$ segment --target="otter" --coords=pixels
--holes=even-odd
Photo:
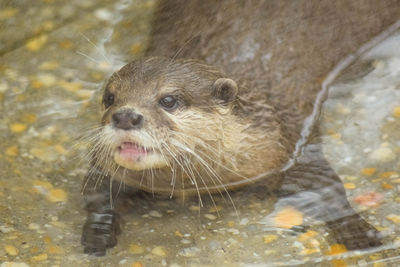
[[[93,138],[91,167],[84,183],[84,195],[88,217],[83,229],[82,242],[86,253],[104,256],[106,249],[116,245],[116,237],[120,233],[118,213],[112,202],[115,189],[112,185],[116,182],[152,193],[171,196],[221,193],[257,182],[281,196],[310,191],[320,196],[320,201],[311,204],[319,207],[316,217],[325,221],[337,240],[349,249],[362,249],[381,245],[381,237],[378,231],[359,216],[351,207],[340,179],[324,158],[318,143],[318,125],[314,123],[306,137],[302,132],[306,120],[310,117],[323,80],[335,64],[395,22],[400,18],[400,6],[397,0],[371,1],[307,1],[203,1],[168,0],[158,2],[151,38],[145,57],[131,62],[112,75],[105,88],[103,98],[104,111],[101,124]],[[306,139],[298,152],[300,138]]]

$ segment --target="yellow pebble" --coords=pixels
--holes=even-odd
[[[355,187],[357,186],[353,183],[345,183],[344,185],[345,189],[349,189],[349,190],[357,188]]]
[[[310,238],[317,236],[319,234],[315,231],[309,230],[308,231],[298,236],[297,239],[302,242],[303,242]]]
[[[53,246],[49,246],[48,249],[48,253],[51,254],[58,254],[56,255],[64,254],[64,252],[63,248],[60,247],[55,245],[51,245]]]
[[[393,116],[398,117],[396,118],[400,118],[400,106],[396,107],[395,107],[392,112]]]
[[[61,48],[66,49],[70,49],[73,45],[73,43],[72,42],[68,40],[63,40],[65,41],[61,41],[59,44]]]
[[[37,118],[37,116],[36,115],[31,113],[26,113],[28,114],[23,115],[22,120],[23,122],[31,124],[35,122],[36,122]]]
[[[10,245],[6,245],[4,248],[7,254],[12,255],[10,256],[14,256],[18,255],[19,251],[18,250],[15,246]]]
[[[235,226],[235,222],[233,221],[229,221],[228,220],[227,225],[232,228],[233,227]]]
[[[387,218],[387,219],[397,224],[399,224],[400,222],[400,216],[398,215],[391,214],[385,217]]]
[[[318,249],[319,251],[320,246],[320,242],[317,240],[313,238],[309,238],[311,239],[306,240],[305,245],[306,248],[313,249]]]
[[[77,96],[84,100],[89,99],[92,97],[95,91],[93,90],[85,90],[81,89],[81,90],[75,92]]]
[[[136,262],[132,263],[131,267],[144,267],[144,265],[140,262]]]
[[[32,183],[35,187],[39,187],[43,188],[47,190],[49,190],[53,188],[53,185],[48,182],[39,180],[33,180]]]
[[[199,211],[200,209],[200,207],[198,206],[192,206],[194,205],[190,206],[189,210],[190,209],[192,211]]]
[[[58,68],[59,68],[60,64],[58,62],[54,61],[46,61],[39,65],[39,69],[42,70],[54,70]]]
[[[313,249],[307,248],[306,248],[300,253],[303,255],[308,255],[319,252],[320,250],[316,248],[311,248]]]
[[[26,130],[27,129],[27,125],[26,124],[18,123],[14,123],[10,125],[10,130],[14,133],[20,133]]]
[[[370,176],[374,174],[375,174],[376,170],[376,168],[365,168],[361,170],[361,172],[363,175]]]
[[[53,155],[56,154],[50,149],[44,145],[45,146],[39,147],[32,147],[34,148],[30,149],[30,153],[39,159],[43,161],[52,161],[56,159],[57,159],[57,155]]]
[[[359,179],[359,177],[355,176],[348,175],[344,176],[344,179],[351,181],[353,181]]]
[[[333,267],[346,267],[348,266],[346,262],[343,260],[332,260],[331,262]]]
[[[330,250],[325,254],[328,255],[335,255],[342,254],[346,252],[347,252],[347,251],[346,247],[342,244],[333,244],[330,248]]]
[[[41,254],[40,254],[31,258],[33,259],[31,260],[36,261],[43,261],[48,259],[48,255],[45,253]]]
[[[55,145],[55,150],[59,153],[63,155],[67,154],[67,150],[61,145]]]
[[[37,89],[42,88],[44,86],[43,82],[35,79],[36,80],[32,80],[31,83],[31,87]]]
[[[41,35],[37,37],[35,37],[29,40],[26,44],[26,48],[31,51],[34,52],[38,51],[46,44],[48,40],[48,36],[46,35]]]
[[[38,81],[40,81],[43,85],[44,86],[49,87],[53,86],[56,82],[57,80],[55,76],[50,74],[40,74],[36,77]]]
[[[301,225],[303,222],[303,213],[302,213],[293,207],[286,207],[277,213],[274,219],[276,227],[277,226],[283,228],[291,228],[294,226]]]
[[[380,178],[391,178],[399,175],[397,174],[399,173],[392,171],[388,171],[390,172],[384,172],[379,175]]]
[[[133,254],[141,254],[145,252],[144,248],[136,244],[131,244],[129,247],[129,251]]]
[[[82,84],[78,82],[70,82],[63,80],[58,82],[59,86],[66,90],[71,92],[75,92],[81,89],[82,88]]]
[[[9,156],[13,157],[18,156],[19,152],[19,150],[17,146],[11,146],[7,148],[5,152],[6,155]]]
[[[204,214],[204,218],[205,217],[210,220],[214,220],[217,219],[217,216],[216,216],[212,214]]]
[[[48,195],[47,196],[48,200],[52,201],[53,202],[65,202],[67,198],[67,194],[64,190],[60,189],[51,189]]]
[[[183,236],[183,234],[178,231],[177,232],[176,230],[175,235],[182,238]]]
[[[270,243],[278,239],[278,236],[277,235],[269,234],[270,235],[265,235],[263,238],[264,243]]]
[[[330,134],[331,137],[336,140],[340,140],[341,138],[341,134],[340,133],[336,133],[334,134]]]
[[[165,248],[161,246],[159,246],[154,248],[153,248],[151,252],[153,252],[151,253],[157,256],[164,257],[167,255]]]
[[[210,207],[209,212],[213,213],[214,212],[216,212],[220,211],[224,208],[220,206],[216,206],[211,208]]]
[[[382,255],[378,254],[373,254],[369,256],[369,258],[375,261],[381,259],[382,257]]]
[[[45,236],[44,235],[43,240],[46,244],[50,244],[52,241],[50,237],[49,236]]]
[[[18,12],[18,9],[14,8],[2,8],[0,11],[0,20],[4,20],[15,16]]]
[[[387,190],[395,188],[393,187],[394,186],[388,183],[385,182],[381,183],[381,186],[382,188]]]

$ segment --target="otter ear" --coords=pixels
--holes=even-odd
[[[218,99],[220,104],[224,104],[229,103],[235,100],[237,96],[238,90],[237,84],[232,79],[226,78],[218,78],[214,83],[212,89],[212,95]]]

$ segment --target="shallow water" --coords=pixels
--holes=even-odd
[[[46,0],[40,1],[15,0],[0,3],[0,149],[0,265],[21,263],[31,266],[266,266],[306,265],[310,266],[353,265],[395,266],[400,260],[399,246],[400,218],[399,199],[400,179],[400,54],[396,49],[400,44],[400,32],[367,54],[351,71],[346,71],[331,89],[329,99],[325,102],[322,117],[323,149],[328,159],[343,179],[351,204],[368,221],[385,234],[385,246],[371,251],[347,252],[340,246],[334,245],[323,224],[314,221],[293,208],[283,205],[272,196],[262,196],[252,188],[227,196],[214,196],[215,204],[209,199],[204,199],[204,207],[200,208],[197,199],[154,199],[150,196],[138,196],[124,206],[125,213],[122,235],[117,246],[109,251],[105,257],[97,258],[84,255],[80,243],[81,230],[86,214],[83,209],[80,191],[88,163],[80,158],[88,148],[77,140],[83,132],[93,127],[98,120],[101,89],[108,76],[125,63],[139,56],[145,47],[154,1],[64,1]]]

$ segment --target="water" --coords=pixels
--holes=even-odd
[[[125,63],[140,55],[145,47],[154,1],[60,1],[44,0],[33,3],[20,0],[0,3],[0,145],[0,262],[24,263],[31,266],[173,266],[275,266],[298,265],[326,266],[330,264],[389,266],[399,261],[399,236],[400,142],[400,53],[396,51],[400,41],[400,32],[366,54],[357,65],[356,71],[346,71],[332,88],[322,113],[323,148],[326,156],[343,180],[351,204],[368,221],[385,234],[385,246],[372,251],[356,252],[345,252],[334,246],[324,226],[293,209],[280,206],[274,196],[263,196],[253,188],[232,194],[233,204],[227,197],[215,196],[216,206],[209,200],[204,200],[204,206],[200,210],[197,199],[154,199],[150,196],[138,196],[124,206],[123,235],[119,237],[119,244],[100,259],[84,255],[80,243],[81,230],[86,214],[82,205],[80,190],[87,163],[79,157],[87,149],[84,144],[76,146],[80,134],[94,125],[99,119],[99,105],[102,86],[109,75]],[[278,220],[289,213],[293,222],[285,227]]]

